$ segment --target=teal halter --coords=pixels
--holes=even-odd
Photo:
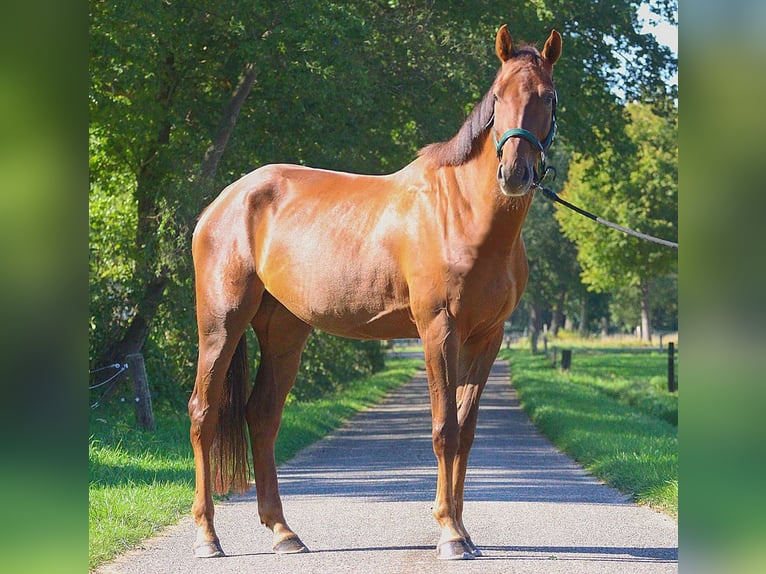
[[[556,114],[557,96],[554,96],[551,124],[549,131],[544,140],[541,143],[534,134],[527,130],[522,128],[512,128],[504,132],[498,141],[494,128],[492,132],[498,158],[502,158],[502,149],[505,143],[510,139],[516,137],[526,139],[541,155],[541,168],[540,173],[544,173],[546,169],[545,162],[545,153],[551,146],[555,137],[556,131]],[[494,117],[494,113],[490,123],[493,123]]]
[[[533,145],[540,153],[544,153],[551,145],[555,134],[555,123],[553,123],[547,137],[541,143],[534,134],[527,130],[522,128],[513,128],[505,131],[498,141],[493,129],[493,136],[497,153],[499,159],[502,155],[502,149],[507,140],[515,137],[519,137],[525,139]]]

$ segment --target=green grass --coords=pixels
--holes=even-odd
[[[152,433],[135,429],[132,408],[118,403],[91,412],[89,451],[89,565],[91,569],[125,551],[190,512],[194,489],[193,459],[188,436],[189,423],[185,410],[155,412],[157,430]],[[381,400],[386,394],[410,379],[422,364],[419,360],[388,359],[385,370],[370,377],[353,382],[335,396],[308,402],[292,402],[286,406],[276,449],[277,463],[285,462],[304,447],[321,438],[358,412]]]
[[[578,461],[596,476],[624,492],[631,494],[636,501],[677,517],[678,499],[678,464],[677,393],[669,394],[660,383],[667,365],[666,355],[658,352],[617,349],[573,349],[571,372],[567,373],[554,369],[544,355],[532,355],[526,350],[503,350],[500,356],[510,360],[513,386],[517,389],[522,407],[538,427],[553,443]]]
[[[608,348],[610,349],[574,349],[573,354],[575,363],[570,376],[572,382],[594,385],[600,390],[611,397],[625,403],[646,414],[664,420],[676,426],[678,425],[678,392],[669,393],[667,389],[667,352],[652,349],[643,351]]]

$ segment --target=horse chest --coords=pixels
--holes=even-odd
[[[475,248],[461,245],[444,251],[447,255],[435,263],[422,260],[412,267],[417,271],[410,277],[409,288],[413,307],[417,313],[427,313],[432,309],[447,308],[452,316],[469,324],[493,322],[506,318],[517,303],[526,280],[526,262],[518,259],[519,254],[502,254],[488,255]]]

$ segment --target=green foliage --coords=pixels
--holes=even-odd
[[[569,174],[564,193],[567,198],[606,219],[627,227],[670,240],[677,240],[677,135],[676,118],[655,115],[647,105],[631,104],[627,108],[631,120],[624,130],[629,143],[625,149],[607,144],[604,150],[593,158],[576,153],[569,167]],[[557,216],[565,235],[576,242],[583,281],[596,291],[607,291],[638,286],[642,280],[649,280],[668,274],[676,263],[677,251],[640,240],[601,226],[569,210],[557,210]]]
[[[625,107],[625,114],[629,121],[619,134],[604,134],[604,144],[598,153],[575,153],[568,167],[567,179],[562,193],[572,202],[610,221],[659,237],[675,240],[678,234],[677,184],[678,180],[677,153],[677,109],[672,107],[659,113],[649,104],[632,103]],[[638,323],[644,328],[643,336],[648,341],[652,326],[665,330],[677,328],[677,299],[674,276],[677,265],[677,251],[638,239],[599,225],[570,210],[560,208],[555,212],[564,236],[575,242],[582,282],[592,291],[609,295],[610,321],[621,330],[631,331]],[[583,310],[587,301],[581,289],[577,289]],[[652,313],[655,309],[658,315],[652,322]]]
[[[559,222],[554,216],[555,210],[553,203],[538,195],[531,205],[523,231],[524,240],[527,247],[527,253],[530,270],[530,277],[526,293],[531,300],[550,302],[555,301],[560,293],[577,289],[580,270],[576,257],[577,253],[574,243],[562,235]]]
[[[111,172],[109,184],[116,190],[110,193],[100,185],[93,185],[90,192],[89,207],[90,240],[89,245],[89,278],[90,294],[89,303],[90,357],[94,358],[110,341],[119,336],[127,314],[131,312],[130,302],[136,287],[133,277],[134,240],[136,229],[135,208],[131,193],[131,181],[129,177],[119,177],[118,172]],[[96,150],[91,156],[91,163],[101,155]]]
[[[563,315],[567,301],[581,297],[584,290],[579,279],[580,269],[577,259],[575,244],[563,235],[558,221],[554,216],[555,209],[552,203],[539,194],[532,203],[522,232],[526,248],[529,266],[529,277],[527,287],[520,303],[520,310],[514,315],[514,321],[519,322],[519,317],[524,316],[527,324],[531,329],[531,338],[536,339],[539,335],[544,323],[550,324],[552,317],[548,317],[548,312]],[[568,158],[564,151],[559,151],[551,154],[552,163],[566,163]],[[555,182],[545,184],[557,188],[566,173],[562,168]]]

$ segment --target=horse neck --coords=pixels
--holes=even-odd
[[[474,155],[467,163],[454,167],[460,193],[464,197],[472,218],[482,237],[482,242],[488,249],[497,248],[504,251],[511,247],[521,234],[521,230],[533,197],[532,193],[518,197],[508,197],[501,192],[496,177],[498,162],[495,148],[491,139],[487,133],[479,152]]]

